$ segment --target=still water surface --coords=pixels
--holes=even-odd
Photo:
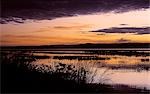
[[[63,50],[50,50],[38,51],[34,51],[32,52],[33,54],[43,56],[43,55],[50,56],[50,58],[48,59],[40,59],[34,62],[34,64],[44,64],[49,65],[53,62],[60,62],[69,64],[73,64],[78,65],[76,64],[81,63],[85,66],[87,66],[84,68],[90,68],[90,70],[94,73],[96,69],[96,76],[94,77],[94,81],[91,83],[98,83],[117,84],[122,84],[134,86],[142,88],[145,88],[150,89],[150,60],[149,62],[150,56],[148,55],[145,55],[145,53],[148,53],[149,54],[149,51],[139,50],[133,52],[128,50],[123,50],[121,54],[118,54],[118,52],[110,54],[92,53],[87,53],[87,51],[79,49],[73,50],[65,50],[61,49]],[[106,72],[103,76],[103,74],[106,70]],[[139,54],[140,55],[135,55],[135,54]],[[138,53],[143,53],[141,54]]]

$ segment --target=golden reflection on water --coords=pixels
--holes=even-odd
[[[94,79],[92,83],[100,83],[117,84],[122,84],[134,86],[142,88],[144,87],[148,89],[150,89],[150,83],[149,85],[150,79],[149,81],[150,75],[150,71],[139,71],[139,72],[131,68],[132,69],[119,69],[115,70],[108,68],[107,69],[107,65],[105,67],[101,67],[101,64],[105,63],[105,64],[112,65],[116,65],[114,66],[120,65],[120,64],[124,66],[128,66],[140,64],[150,64],[150,62],[149,61],[145,62],[142,62],[141,59],[150,59],[150,56],[137,56],[139,57],[134,56],[130,56],[112,55],[98,55],[96,56],[103,57],[110,57],[110,60],[76,60],[78,59],[73,60],[63,59],[64,60],[54,59],[52,57],[55,56],[86,56],[82,54],[46,54],[40,53],[42,54],[36,53],[33,54],[38,55],[47,55],[51,56],[51,58],[49,59],[47,59],[39,60],[32,63],[35,64],[53,65],[53,66],[57,63],[62,62],[60,63],[72,64],[76,66],[77,67],[82,66],[87,69],[92,73],[88,75],[87,74],[90,82],[90,78],[96,71],[96,77],[95,75]],[[91,55],[85,55],[88,56],[93,56]],[[103,73],[106,71],[106,72],[104,75]]]
[[[141,61],[141,59],[150,59],[150,56],[145,56],[147,57],[143,56],[137,56],[139,57],[135,56],[129,56],[113,55],[93,55],[77,54],[50,54],[34,53],[34,55],[41,55],[39,56],[46,55],[51,56],[51,57],[50,59],[42,60],[41,60],[37,63],[42,64],[49,64],[51,62],[61,62],[69,64],[77,63],[81,62],[85,62],[98,63],[104,63],[110,65],[129,65],[144,64],[149,64],[150,62],[150,61]],[[85,56],[97,56],[103,58],[109,58],[111,59],[101,60],[81,60],[75,59],[71,60],[65,59],[60,60],[58,59],[53,59],[53,56],[82,56],[80,57]]]

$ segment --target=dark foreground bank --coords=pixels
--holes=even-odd
[[[139,89],[132,87],[121,85],[110,85],[98,84],[94,84],[90,83],[90,84],[86,82],[87,78],[86,75],[88,74],[88,70],[87,70],[82,67],[78,68],[80,69],[75,68],[75,66],[71,65],[69,65],[58,62],[54,67],[45,65],[37,66],[32,64],[31,62],[36,60],[37,58],[39,59],[40,57],[36,57],[32,55],[28,54],[24,54],[20,52],[21,53],[14,53],[13,55],[4,53],[1,53],[1,57],[2,75],[1,73],[2,81],[2,92],[5,93],[29,93],[27,92],[34,93],[60,93],[64,92],[67,93],[77,93],[81,92],[81,93],[91,92],[114,93],[149,93],[149,91],[145,89]]]

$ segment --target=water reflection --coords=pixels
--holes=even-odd
[[[68,64],[74,64],[74,65],[78,64],[82,64],[85,66],[92,67],[93,73],[96,72],[93,70],[97,69],[96,76],[97,77],[94,77],[93,83],[103,82],[111,84],[123,84],[140,87],[145,88],[143,87],[150,89],[150,83],[149,85],[150,79],[149,81],[150,75],[150,60],[149,62],[150,56],[148,55],[142,55],[142,54],[137,56],[133,55],[130,56],[126,55],[117,55],[97,54],[88,54],[84,51],[62,51],[56,50],[58,51],[47,51],[43,52],[39,51],[33,51],[33,54],[36,55],[42,56],[43,55],[50,56],[50,58],[48,59],[42,59],[38,60],[33,64],[43,64],[50,65],[53,63],[58,62],[62,62]],[[105,74],[103,78],[101,78],[102,73],[106,70],[110,70],[107,73],[109,74]],[[141,51],[139,52],[145,53],[149,53],[149,51]],[[129,54],[131,52],[129,51],[125,51]],[[138,52],[140,51],[136,51],[134,52]]]

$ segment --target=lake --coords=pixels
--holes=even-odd
[[[43,49],[33,50],[30,52],[34,54],[35,55],[44,56],[48,56],[51,58],[45,59],[39,59],[32,63],[38,65],[43,64],[50,65],[54,63],[60,62],[62,63],[78,65],[83,66],[91,71],[91,75],[90,73],[89,78],[95,73],[95,76],[92,82],[93,83],[97,83],[116,84],[122,84],[136,87],[141,88],[145,88],[150,89],[150,55],[149,57],[150,50],[148,49],[133,49],[135,48],[127,49],[91,49],[82,49],[84,48],[78,49],[73,49],[69,48],[65,49],[64,48],[60,49]],[[87,81],[90,83],[91,83],[91,81]]]

